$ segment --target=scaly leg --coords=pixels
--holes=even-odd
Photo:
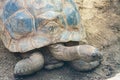
[[[98,66],[99,65],[102,58],[102,54],[97,50],[98,49],[94,47],[89,45],[84,45],[70,46],[70,47],[62,45],[63,44],[53,44],[55,45],[51,45],[50,44],[49,49],[54,57],[59,60],[68,61],[70,61],[71,66],[75,69],[79,71],[85,71],[90,70]]]
[[[33,73],[39,70],[43,67],[44,64],[44,59],[43,57],[42,54],[40,54],[39,52],[34,52],[34,53],[30,54],[27,55],[27,58],[26,55],[25,56],[23,56],[24,58],[18,62],[17,62],[17,64],[15,65],[14,72],[15,75],[28,75]],[[22,53],[21,53],[22,54]],[[26,58],[25,57],[26,57]]]

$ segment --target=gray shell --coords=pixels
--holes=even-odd
[[[1,34],[1,38],[6,48],[13,52],[25,52],[34,49],[38,48],[59,42],[78,41],[82,40],[85,36],[85,32],[83,27],[81,26],[80,19],[80,15],[75,3],[74,4],[73,0],[7,0],[4,5],[2,14],[0,22],[1,24],[0,29],[2,29]]]

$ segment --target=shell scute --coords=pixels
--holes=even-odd
[[[9,32],[12,37],[12,38],[17,39],[21,38],[21,37],[26,35],[31,32],[33,31],[31,30],[33,30],[35,25],[34,25],[33,21],[34,23],[33,19],[30,14],[27,13],[30,13],[24,10],[22,11],[20,11],[15,14],[11,16],[11,19],[10,17],[6,23],[5,22],[6,28]]]
[[[22,8],[21,5],[20,6],[18,2],[15,1],[17,0],[9,0],[5,6],[3,12],[3,20],[5,21],[6,20],[17,11]]]

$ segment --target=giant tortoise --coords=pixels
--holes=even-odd
[[[69,63],[72,67],[79,71],[89,70],[94,68],[100,64],[101,56],[102,56],[98,49],[92,46],[86,44],[82,45],[76,44],[78,42],[84,40],[86,36],[84,27],[81,24],[80,15],[75,3],[73,0],[6,0],[4,5],[2,9],[2,13],[0,16],[0,35],[3,43],[8,50],[14,53],[19,53],[23,59],[16,63],[14,70],[14,74],[19,75],[28,75],[33,73],[39,70],[45,66],[46,69],[51,69],[59,67],[63,65],[63,61],[65,61]],[[47,52],[50,52],[46,55],[51,54],[53,58],[51,59],[53,60],[46,60],[49,63],[45,63],[45,58],[46,59],[49,59],[43,56],[47,50]]]

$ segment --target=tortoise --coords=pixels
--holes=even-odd
[[[96,48],[90,45],[84,44],[85,45],[81,45],[78,43],[86,38],[85,30],[81,23],[80,14],[76,5],[74,1],[72,0],[6,0],[4,5],[1,11],[2,11],[0,22],[0,27],[1,39],[6,48],[11,52],[15,53],[19,53],[22,58],[22,60],[18,61],[15,66],[14,70],[14,74],[17,75],[28,75],[36,72],[44,67],[47,69],[53,69],[59,67],[61,67],[64,63],[64,61],[68,62],[73,68],[79,71],[84,71],[93,69],[99,65],[101,60],[102,55],[100,51]],[[51,56],[49,57],[44,57],[46,56]],[[47,54],[44,52],[48,52]]]

